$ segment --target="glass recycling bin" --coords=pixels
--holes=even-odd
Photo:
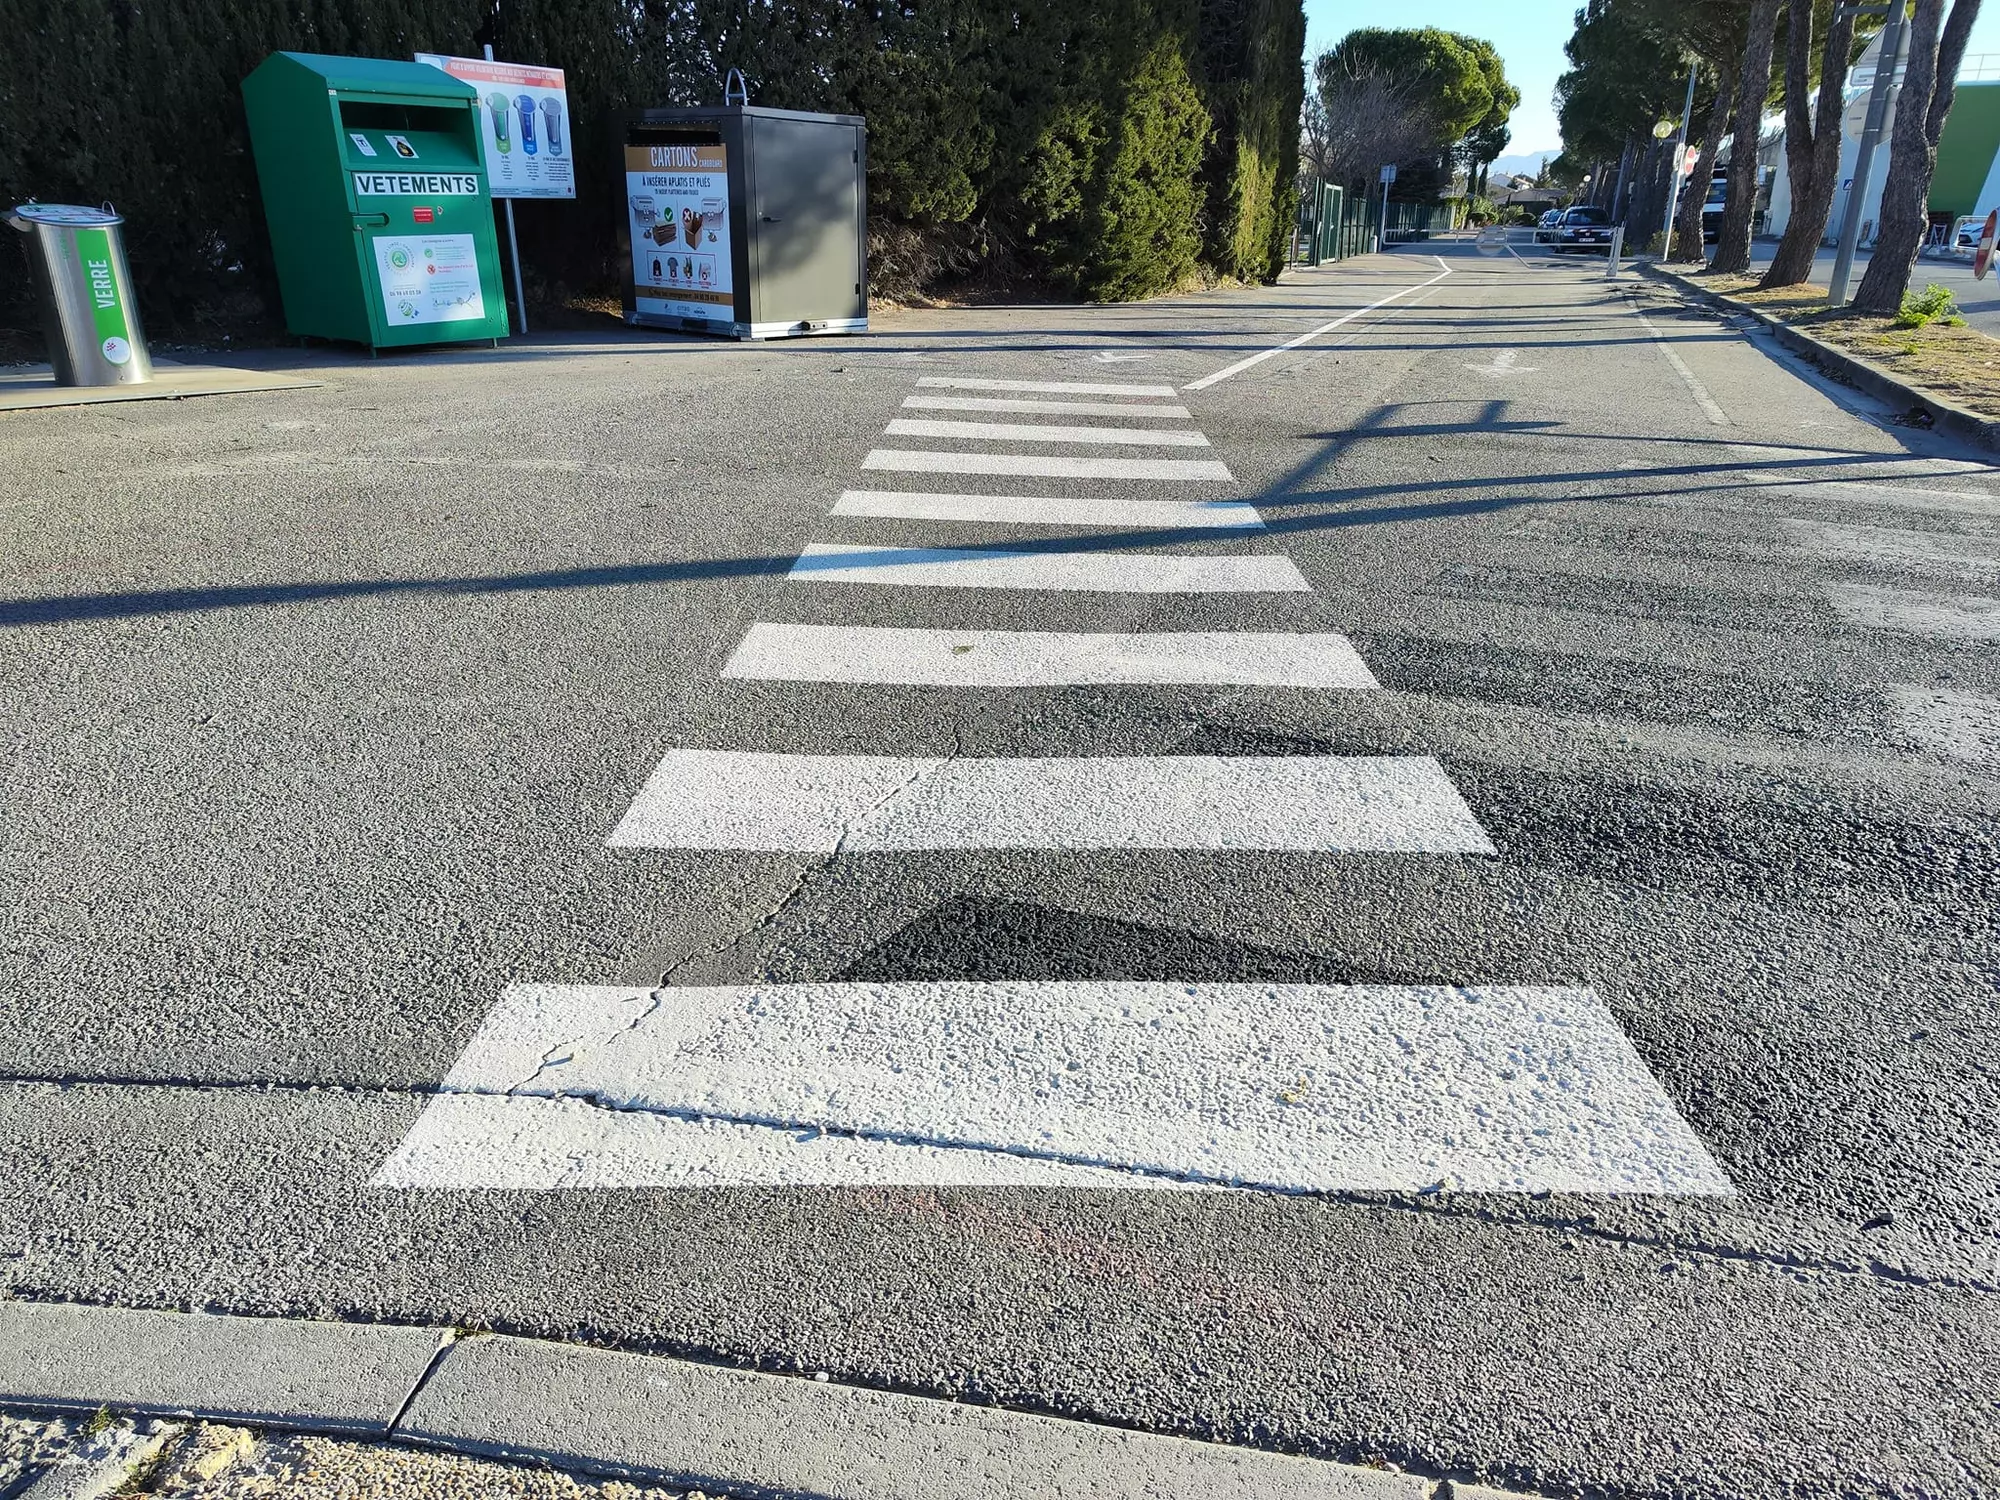
[[[480,157],[479,92],[435,67],[412,62],[281,52],[268,57],[242,84],[252,144],[289,332],[386,348],[503,337],[509,332],[490,193]]]
[[[625,320],[631,324],[755,339],[867,330],[865,123],[861,117],[728,104],[712,108],[653,108],[629,116],[618,165],[625,188],[622,233]]]

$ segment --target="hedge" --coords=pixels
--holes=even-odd
[[[419,50],[497,57],[560,66],[568,73],[578,174],[578,201],[517,204],[525,261],[545,298],[612,291],[619,194],[611,152],[624,111],[641,106],[718,102],[726,69],[743,68],[756,104],[861,113],[869,120],[871,218],[1019,260],[1056,289],[1096,299],[1145,297],[1209,274],[1269,281],[1281,267],[1294,190],[1304,24],[1301,0],[919,0],[900,6],[830,0],[173,0],[0,0],[0,200],[111,201],[124,215],[141,308],[155,335],[202,339],[271,332],[278,309],[239,83],[269,52],[280,49],[404,58]],[[24,276],[0,274],[0,327],[33,328]]]

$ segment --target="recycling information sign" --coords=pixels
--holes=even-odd
[[[438,68],[480,90],[482,151],[492,198],[575,198],[573,147],[564,73],[559,69],[417,52],[415,60]]]
[[[733,322],[735,297],[732,284],[727,148],[719,144],[654,144],[626,146],[626,180],[636,306],[644,313]]]

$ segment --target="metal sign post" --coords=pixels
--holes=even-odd
[[[1675,138],[1671,181],[1664,228],[1666,243],[1661,263],[1672,263],[1672,241],[1682,179],[1687,170],[1684,157],[1696,82],[1697,69],[1690,67],[1683,111],[1678,132]]]
[[[520,333],[525,335],[529,330],[519,253],[517,232],[512,197],[504,199],[516,304]],[[484,61],[493,62],[493,46],[489,43],[483,46]]]
[[[1905,37],[1904,5],[1898,0],[1894,4],[1844,7],[1842,13],[1877,14],[1887,9],[1888,18],[1881,36],[1876,73],[1872,84],[1863,131],[1860,137],[1855,168],[1844,211],[1834,268],[1829,283],[1829,303],[1837,308],[1848,301],[1848,288],[1875,151],[1885,122],[1893,79],[1900,68]]]
[[[1377,246],[1378,252],[1387,250],[1387,210],[1389,186],[1396,180],[1397,168],[1394,164],[1386,164],[1380,170],[1380,181],[1382,185],[1382,199],[1381,218]]]

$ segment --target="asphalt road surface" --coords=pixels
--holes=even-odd
[[[1296,275],[1280,287],[1100,309],[1037,307],[882,315],[868,337],[747,348],[621,331],[373,361],[315,353],[321,389],[23,414],[1,421],[0,1287],[17,1296],[479,1326],[678,1352],[1297,1451],[1614,1496],[1953,1496],[2000,1490],[1999,1135],[2000,475],[1984,457],[1904,426],[1662,290],[1588,265],[1443,243]]]

